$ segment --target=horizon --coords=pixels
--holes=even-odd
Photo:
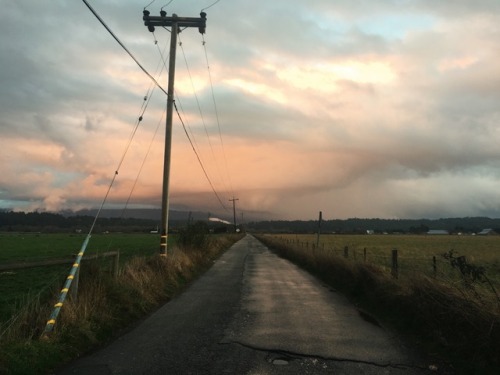
[[[428,221],[451,220],[472,220],[477,219],[500,220],[500,217],[476,216],[448,217],[424,218],[426,217],[414,218],[395,218],[373,217],[358,217],[336,218],[326,218],[323,215],[322,222],[335,221],[364,220],[399,221]],[[30,214],[31,213],[42,213],[55,214],[65,216],[64,213],[69,212],[76,214],[87,211],[91,212],[100,210],[97,208],[87,208],[74,211],[70,209],[58,211],[43,211],[39,210],[31,211],[19,211],[2,208],[0,208],[0,212],[9,212]],[[232,224],[232,217],[218,217],[216,214],[209,216],[206,215],[211,213],[194,209],[192,210],[182,210],[172,209],[168,212],[174,212],[178,214],[183,213],[185,214],[202,215],[207,216],[207,220],[222,221]],[[246,222],[285,221],[302,221],[306,222],[315,221],[319,221],[318,217],[314,218],[306,218],[278,219],[280,218],[268,219],[264,218],[255,220],[245,221]],[[161,208],[132,208],[125,211],[126,212],[141,211],[157,211],[161,214]],[[102,212],[114,211],[119,212],[123,211],[122,209],[104,208]],[[138,218],[133,216],[124,216],[124,218]],[[238,224],[243,223],[237,220]],[[106,218],[110,216],[100,216]],[[174,220],[182,220],[180,219],[171,219]]]

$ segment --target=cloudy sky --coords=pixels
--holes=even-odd
[[[176,101],[187,130],[224,209],[207,180],[177,116],[174,121],[170,194],[172,208],[215,212],[222,216],[232,217],[231,197],[238,197],[237,208],[244,218],[315,219],[321,209],[325,219],[357,217],[407,218],[477,216],[500,217],[500,0],[272,0],[221,0],[206,11],[208,19],[204,40],[195,28],[183,30],[177,52]],[[118,165],[120,169],[105,206],[123,208],[130,194],[130,207],[160,207],[161,195],[166,96],[158,88],[151,93],[151,82],[81,1],[0,0],[0,208],[20,210],[54,210],[99,207]],[[158,27],[153,35],[143,26],[142,11],[148,0],[88,0],[91,5],[136,58],[167,89],[166,71],[160,72],[162,54],[167,59],[170,31]],[[175,0],[164,9],[184,17],[199,17],[200,10],[215,0]],[[123,156],[147,95],[151,99],[122,163]],[[167,1],[155,1],[147,8],[156,16]]]

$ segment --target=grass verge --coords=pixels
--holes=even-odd
[[[211,266],[216,258],[243,236],[240,235],[210,236],[201,249],[188,246],[177,247],[166,257],[156,256],[131,258],[122,268],[119,276],[116,280],[96,262],[82,269],[80,279],[78,300],[67,299],[62,309],[54,331],[48,339],[40,339],[44,327],[53,305],[40,299],[33,299],[12,319],[0,338],[0,374],[40,374],[49,373],[54,369],[90,350],[108,342],[121,331],[152,312],[184,288],[187,283],[194,279]],[[58,291],[54,290],[53,296],[58,296]]]
[[[270,236],[255,236],[279,255],[292,261],[349,297],[357,306],[375,316],[385,325],[394,329],[405,339],[430,356],[441,361],[445,366],[441,373],[445,373],[449,370],[459,374],[500,374],[500,311],[498,306],[475,299],[460,289],[439,283],[431,278],[417,275],[403,280],[394,280],[377,266],[350,261],[324,250],[318,249],[308,251],[287,244]]]

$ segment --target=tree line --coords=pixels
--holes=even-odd
[[[467,234],[478,233],[482,230],[488,228],[500,234],[500,219],[495,219],[484,217],[468,217],[462,218],[422,219],[389,219],[371,218],[373,219],[359,218],[327,220],[321,223],[321,233],[357,234],[376,233],[397,233],[424,234],[431,230],[445,230],[452,234]],[[316,233],[318,230],[318,220],[302,221],[298,220],[292,221],[277,221],[264,221],[254,222],[246,224],[247,230],[256,232],[295,233]]]
[[[401,219],[359,218],[326,220],[321,223],[321,233],[364,233],[399,233],[422,234],[426,233],[430,230],[445,230],[451,233],[461,233],[466,234],[477,233],[486,228],[490,228],[500,234],[500,219],[484,217],[468,217],[464,218],[418,219]],[[84,232],[90,228],[94,219],[92,215],[79,215],[69,216],[58,213],[42,212],[26,212],[0,211],[0,231],[72,232],[80,230]],[[307,221],[297,220],[289,221],[281,220],[273,221],[259,221],[243,224],[245,230],[255,232],[280,233],[316,233],[318,229],[318,220],[312,220]],[[160,220],[128,217],[124,218],[116,217],[105,217],[98,220],[95,228],[96,232],[109,231],[148,232],[157,228]],[[170,226],[175,229],[186,225],[188,219],[170,220]]]
[[[94,220],[94,216],[75,216],[67,217],[57,213],[41,212],[26,212],[0,211],[0,231],[33,232],[71,232],[80,231],[85,232],[89,230]],[[110,231],[126,231],[143,232],[153,230],[157,225],[157,221],[153,220],[130,218],[100,218],[96,223],[95,229],[97,232]]]

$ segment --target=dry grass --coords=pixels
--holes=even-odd
[[[393,279],[382,267],[349,260],[322,249],[307,250],[284,242],[270,236],[262,236],[258,238],[280,255],[295,262],[351,298],[353,302],[378,317],[380,321],[400,332],[402,336],[430,354],[450,362],[457,373],[472,374],[480,374],[499,373],[500,365],[500,311],[497,304],[476,298],[475,294],[445,283],[438,282],[431,277],[414,275],[399,280]]]
[[[218,255],[242,236],[220,236],[213,239],[202,249],[176,249],[166,257],[158,256],[132,258],[122,269],[117,280],[96,262],[82,268],[77,301],[67,299],[64,305],[54,330],[48,340],[39,340],[53,304],[43,302],[41,298],[35,298],[25,305],[14,319],[5,325],[0,343],[0,373],[13,374],[43,374],[95,346],[100,345],[109,340],[134,321],[150,313],[177,293],[190,281],[210,266]],[[54,301],[59,291],[54,290]]]

